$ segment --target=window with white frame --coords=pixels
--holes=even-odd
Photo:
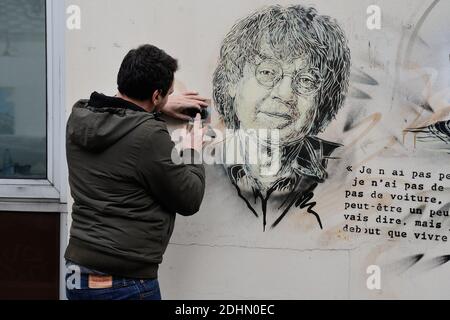
[[[32,199],[60,201],[64,198],[64,124],[65,116],[63,76],[64,20],[63,0],[0,0],[0,201],[7,201],[13,199]]]

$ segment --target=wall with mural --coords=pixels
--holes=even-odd
[[[450,3],[442,0],[361,1],[357,0],[325,1],[236,1],[199,0],[143,1],[74,0],[65,2],[81,8],[81,30],[67,31],[67,110],[79,99],[87,98],[92,91],[115,94],[115,80],[120,62],[128,50],[144,43],[155,44],[179,59],[180,67],[176,81],[177,92],[193,89],[211,98],[211,127],[217,132],[203,155],[211,162],[207,167],[207,190],[201,211],[192,218],[178,218],[175,232],[161,269],[161,285],[166,298],[293,298],[450,298],[450,290],[441,279],[449,276],[450,143],[450,40],[448,36]],[[170,128],[175,129],[184,125],[168,120]]]

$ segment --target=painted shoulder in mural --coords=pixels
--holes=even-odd
[[[345,34],[337,22],[331,17],[318,14],[315,9],[298,5],[286,7],[275,5],[261,9],[238,21],[226,36],[222,44],[219,61],[213,80],[215,106],[228,131],[234,132],[234,139],[238,141],[238,148],[243,154],[241,163],[227,163],[226,168],[230,180],[236,189],[238,195],[246,204],[250,212],[263,220],[264,229],[276,227],[292,208],[301,208],[314,215],[321,229],[322,224],[319,214],[314,211],[314,191],[319,184],[327,180],[327,162],[334,159],[333,154],[342,145],[321,139],[320,134],[335,117],[343,105],[349,85],[351,57]],[[257,150],[258,161],[249,161],[253,150]],[[257,148],[251,149],[253,141]]]

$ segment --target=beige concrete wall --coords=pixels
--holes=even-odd
[[[345,169],[351,165],[361,169],[361,165],[390,169],[402,168],[409,172],[414,169],[448,172],[448,154],[430,152],[414,147],[411,136],[404,136],[404,129],[448,118],[448,70],[448,25],[443,12],[448,12],[449,6],[442,2],[433,7],[433,1],[411,0],[394,1],[323,0],[306,2],[314,5],[320,13],[332,16],[338,20],[347,35],[352,53],[352,69],[365,72],[377,81],[377,85],[371,86],[352,81],[352,86],[368,94],[370,99],[348,99],[343,109],[320,137],[345,144],[339,155],[341,160],[331,163],[329,180],[318,187],[315,198],[325,229],[320,231],[312,217],[299,210],[289,216],[279,228],[263,233],[261,223],[248,212],[218,167],[209,167],[207,171],[207,192],[201,212],[192,218],[178,218],[175,232],[161,268],[160,278],[164,297],[168,299],[272,298],[283,299],[312,298],[450,298],[450,293],[444,279],[449,275],[450,269],[446,264],[440,265],[433,260],[448,253],[448,244],[431,241],[417,241],[413,239],[391,240],[387,235],[390,226],[378,225],[385,236],[377,237],[346,233],[341,230],[346,223],[344,216],[344,190],[349,187],[356,173],[350,173]],[[249,1],[190,0],[126,0],[66,0],[66,5],[75,4],[81,8],[81,30],[67,31],[67,111],[79,98],[87,98],[93,90],[113,95],[116,91],[116,75],[123,56],[132,48],[144,43],[157,45],[179,59],[181,69],[177,75],[176,90],[194,89],[209,97],[212,93],[212,77],[218,58],[221,41],[234,23],[257,8],[273,3],[288,4],[292,1],[253,0]],[[370,30],[366,27],[367,7],[376,3],[382,10],[382,30]],[[381,290],[368,290],[366,268],[377,264],[381,269]],[[363,124],[349,131],[344,129],[350,118]],[[422,99],[433,107],[434,115],[420,108]],[[411,235],[413,231],[407,216],[402,216]],[[415,255],[425,254],[417,264],[413,263]],[[448,201],[449,193],[441,193],[440,198]],[[378,213],[372,208],[368,214],[374,218]],[[374,119],[374,126],[364,125]],[[402,202],[406,209],[411,205]]]

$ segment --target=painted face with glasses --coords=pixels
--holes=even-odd
[[[252,63],[246,63],[242,78],[231,93],[234,98],[235,107],[242,129],[279,129],[281,141],[287,143],[304,138],[310,132],[316,112],[316,97],[319,91],[322,81],[319,71],[311,66],[306,57],[301,57],[285,60],[277,58],[264,44],[259,55]]]

